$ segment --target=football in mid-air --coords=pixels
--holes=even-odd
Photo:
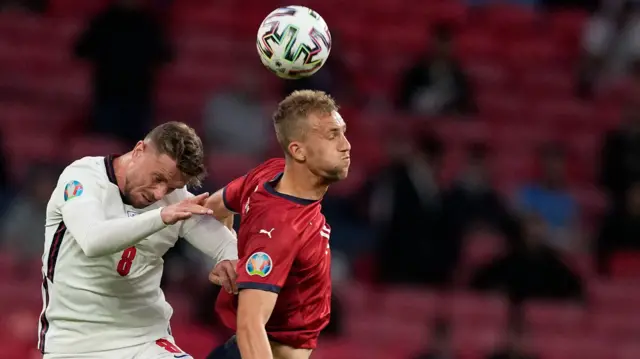
[[[324,64],[330,54],[332,39],[327,25],[319,14],[311,9],[301,6],[287,6],[275,10],[268,15],[261,24],[257,36],[257,50],[264,65],[278,76],[287,79],[297,79],[309,76],[317,72]]]

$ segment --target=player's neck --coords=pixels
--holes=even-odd
[[[125,185],[125,170],[128,164],[131,159],[131,152],[122,155],[117,157],[113,160],[113,168],[115,175],[117,183],[121,193],[123,193]]]
[[[280,180],[275,186],[275,190],[280,193],[304,199],[307,199],[316,201],[322,199],[328,189],[328,185],[322,184],[319,178],[305,168],[298,168],[294,165],[286,164],[283,175]]]

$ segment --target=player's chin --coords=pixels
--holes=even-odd
[[[136,195],[134,196],[128,196],[128,198],[127,198],[131,205],[135,208],[139,208],[139,209],[147,207],[153,203],[153,202],[146,198],[142,195]]]
[[[349,166],[345,166],[345,167],[338,168],[333,171],[332,171],[325,176],[325,180],[330,183],[334,183],[340,181],[348,177]]]

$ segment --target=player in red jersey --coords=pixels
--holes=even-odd
[[[238,241],[237,285],[240,291],[237,296],[221,292],[216,303],[216,309],[224,324],[237,333],[232,339],[209,355],[207,359],[307,359],[317,344],[318,336],[329,320],[331,291],[329,238],[331,230],[322,213],[320,202],[329,185],[346,177],[350,162],[350,144],[345,136],[346,126],[333,99],[324,92],[306,90],[294,92],[280,103],[273,117],[277,138],[285,153],[285,158],[266,161],[243,177],[236,179],[210,197],[207,204],[221,221],[235,213],[241,213],[241,220]]]

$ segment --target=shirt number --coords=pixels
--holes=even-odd
[[[131,269],[133,261],[136,257],[137,251],[136,247],[130,247],[125,249],[117,266],[117,271],[119,275],[123,277],[128,275]]]

